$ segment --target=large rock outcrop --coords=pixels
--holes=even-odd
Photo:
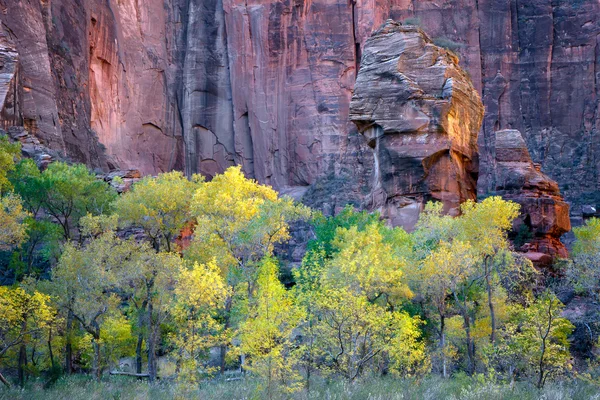
[[[520,132],[516,130],[504,130],[496,132],[494,173],[492,177],[494,193],[521,205],[520,217],[514,222],[514,231],[519,234],[515,244],[534,262],[542,264],[550,264],[553,258],[559,257],[566,258],[568,254],[566,248],[560,241],[560,237],[571,229],[569,214],[569,205],[563,200],[556,182],[540,171],[542,166],[533,163],[525,142]]]
[[[443,202],[445,211],[458,216],[460,203],[477,197],[477,137],[480,129],[484,111],[480,98],[469,77],[458,65],[458,58],[447,50],[434,45],[429,37],[417,27],[389,20],[366,41],[350,109],[350,118],[367,139],[368,143],[374,150],[373,208],[378,208],[392,224],[411,229],[416,222],[425,202],[433,199]]]

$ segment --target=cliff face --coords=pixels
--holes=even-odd
[[[406,26],[389,20],[366,41],[350,109],[350,118],[364,135],[374,152],[375,181],[372,190],[373,201],[372,208],[378,208],[392,223],[410,229],[414,226],[425,203],[432,199],[441,201],[449,215],[459,215],[461,202],[476,199],[477,185],[477,139],[484,112],[480,98],[466,73],[458,65],[458,59],[450,52],[433,44],[424,32],[414,26]]]
[[[81,0],[41,1],[32,0],[18,1],[3,1],[2,29],[6,35],[12,38],[19,56],[19,61],[13,89],[9,94],[1,118],[4,126],[23,125],[47,145],[72,159],[103,168],[139,166],[145,173],[155,173],[183,166],[181,154],[181,130],[176,107],[175,80],[172,37],[176,28],[174,19],[178,17],[168,10],[161,0],[139,2],[135,0],[121,1]],[[167,78],[170,73],[173,77],[171,87]]]
[[[23,124],[45,144],[73,158],[100,167],[140,168],[143,173],[155,173],[173,168],[213,175],[232,164],[242,164],[249,175],[293,195],[306,197],[332,210],[348,201],[363,204],[376,181],[372,155],[349,119],[350,100],[365,39],[388,18],[419,23],[435,43],[449,47],[458,53],[487,109],[479,139],[480,163],[479,193],[494,190],[495,132],[506,128],[521,130],[531,156],[557,182],[568,200],[580,204],[600,203],[600,141],[597,136],[600,119],[597,80],[600,62],[600,3],[595,0],[355,0],[119,0],[0,0],[2,31],[12,38],[19,60],[1,117],[3,125]]]

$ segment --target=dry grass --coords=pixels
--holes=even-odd
[[[527,383],[519,383],[513,389],[509,385],[482,383],[470,378],[456,378],[445,380],[435,377],[431,377],[418,382],[388,378],[373,378],[354,383],[338,381],[328,383],[324,381],[314,382],[310,395],[305,392],[290,395],[281,393],[273,399],[289,399],[300,400],[315,399],[338,400],[398,400],[402,399],[435,400],[443,399],[460,400],[527,400],[531,399],[556,400],[600,400],[600,388],[577,381],[549,384],[542,392]],[[264,394],[260,391],[258,381],[251,378],[228,382],[216,379],[198,386],[164,382],[153,385],[125,377],[112,377],[100,383],[83,376],[60,379],[51,389],[44,390],[41,382],[30,382],[26,389],[0,389],[0,400],[60,400],[125,399],[129,400],[156,399],[195,399],[210,400],[214,399],[239,400],[264,399]]]

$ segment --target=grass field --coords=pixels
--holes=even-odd
[[[518,383],[512,389],[509,385],[484,383],[471,378],[462,377],[445,380],[433,376],[417,382],[390,378],[371,378],[352,383],[339,381],[328,383],[321,381],[313,383],[310,395],[305,391],[291,395],[282,393],[275,395],[272,399],[383,400],[418,399],[493,400],[528,400],[532,399],[555,400],[600,400],[600,388],[580,381],[573,381],[549,384],[541,391],[526,383]],[[112,377],[100,383],[83,376],[60,379],[52,388],[44,390],[42,382],[30,381],[25,389],[10,389],[0,388],[0,400],[87,400],[122,399],[133,400],[152,399],[165,400],[170,399],[235,400],[268,398],[260,389],[257,381],[250,378],[233,381],[214,380],[197,386],[193,386],[169,382],[163,382],[153,385],[126,377]]]

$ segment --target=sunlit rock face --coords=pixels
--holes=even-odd
[[[22,125],[42,143],[70,159],[105,169],[138,167],[144,174],[154,174],[176,168],[183,168],[181,128],[175,93],[176,72],[178,63],[174,30],[180,30],[175,21],[181,12],[179,8],[172,9],[161,0],[139,2],[135,0],[113,1],[94,0],[26,1],[9,0],[3,3],[0,17],[2,33],[12,38],[19,58],[13,89],[7,96],[0,119],[5,128],[11,125]]]
[[[373,206],[381,210],[383,216],[390,219],[392,224],[412,229],[425,202],[432,199],[441,201],[449,214],[458,215],[460,203],[477,197],[477,139],[483,116],[483,107],[479,96],[466,73],[458,66],[458,58],[446,50],[434,45],[425,33],[415,26],[405,26],[389,20],[366,41],[350,109],[350,117],[367,139],[374,152]]]
[[[514,223],[514,232],[529,232],[522,240],[526,243],[518,243],[529,258],[536,263],[546,264],[551,262],[554,257],[568,257],[566,247],[560,242],[560,237],[571,229],[569,214],[569,205],[563,200],[556,182],[543,173],[539,164],[533,164],[525,142],[520,132],[516,130],[504,130],[496,132],[495,145],[495,165],[493,179],[494,193],[500,195],[505,199],[521,204],[521,215]]]

